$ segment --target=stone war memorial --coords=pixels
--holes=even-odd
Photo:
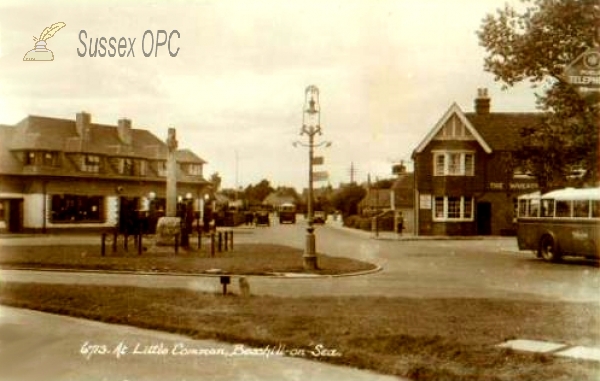
[[[178,143],[176,139],[176,132],[175,128],[169,128],[168,133],[168,137],[166,142],[168,147],[166,182],[166,205],[165,216],[160,218],[157,223],[155,241],[156,246],[176,246],[176,240],[180,237],[181,231],[181,223],[180,218],[176,216],[177,206],[177,171],[176,154]]]

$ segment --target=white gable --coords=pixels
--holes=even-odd
[[[493,152],[489,146],[468,120],[460,108],[456,103],[454,103],[446,112],[415,150],[415,153],[419,153],[433,140],[476,140],[487,154]]]

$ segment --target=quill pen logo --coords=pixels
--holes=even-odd
[[[36,41],[34,49],[27,52],[22,61],[53,61],[54,57],[53,52],[46,47],[47,44],[46,41],[53,36],[59,30],[67,25],[63,22],[57,22],[48,27],[44,29],[39,38],[34,36],[34,41]]]

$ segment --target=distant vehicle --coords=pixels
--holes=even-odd
[[[547,261],[554,262],[560,261],[563,256],[580,256],[592,259],[600,259],[600,188],[587,188],[583,189],[565,188],[547,193],[542,195],[538,192],[518,197],[517,241],[520,250],[534,250],[538,256]]]
[[[327,219],[326,213],[323,211],[315,211],[313,215],[313,223],[324,224],[326,221],[326,217]]]
[[[255,223],[257,226],[262,225],[270,226],[270,221],[269,212],[265,210],[260,210],[255,213]]]
[[[286,222],[294,224],[296,223],[296,207],[294,204],[288,203],[283,203],[279,208],[279,220],[280,224],[286,223]]]

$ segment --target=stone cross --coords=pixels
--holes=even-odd
[[[166,171],[166,217],[176,217],[177,205],[177,168],[176,153],[178,144],[176,138],[176,132],[175,128],[168,128],[168,135],[167,142],[168,151]]]

